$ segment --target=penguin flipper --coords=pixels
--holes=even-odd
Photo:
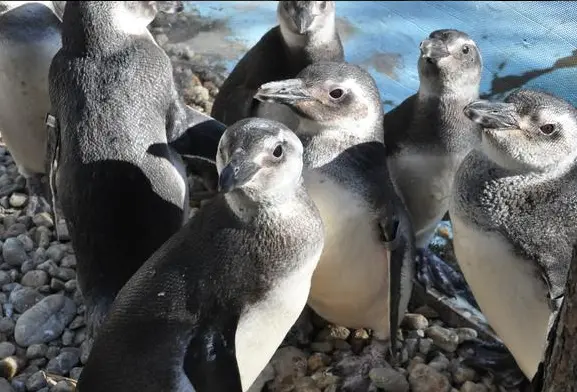
[[[392,181],[388,170],[385,147],[383,143],[376,141],[356,145],[348,149],[336,159],[345,159],[352,163],[356,169],[355,173],[365,184],[364,190],[366,198],[370,203],[375,215],[375,223],[378,227],[383,241],[383,249],[390,252],[388,282],[389,280],[389,322],[391,355],[396,358],[397,344],[397,332],[408,303],[412,290],[412,284],[415,273],[415,243],[414,232],[406,209]]]
[[[194,387],[196,392],[242,392],[242,385],[234,348],[235,344],[234,336],[236,328],[225,328],[221,331],[213,330],[209,330],[205,333],[201,333],[190,342],[184,361],[183,366],[184,372]]]

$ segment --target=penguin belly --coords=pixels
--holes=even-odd
[[[500,337],[511,352],[522,371],[531,380],[536,372],[546,346],[548,324],[551,313],[546,300],[547,292],[544,282],[540,281],[535,273],[534,262],[520,257],[514,253],[512,246],[500,234],[483,231],[461,217],[456,212],[451,214],[454,236],[454,250],[460,267],[482,311],[495,331]]]
[[[392,178],[400,191],[408,210],[415,230],[417,248],[423,248],[427,246],[437,226],[449,208],[449,203],[454,176],[457,169],[465,154],[443,156],[423,153],[422,151],[409,151],[389,158],[388,162]]]
[[[239,370],[243,392],[247,391],[268,363],[282,342],[288,332],[297,320],[305,306],[310,289],[312,275],[321,253],[322,249],[318,249],[308,260],[300,262],[301,267],[293,271],[288,275],[278,279],[273,285],[273,287],[262,300],[244,309],[239,320],[235,336],[235,346],[237,363]]]
[[[389,267],[390,253],[385,248],[380,240],[377,221],[367,202],[344,186],[321,174],[313,171],[307,171],[304,177],[307,190],[319,210],[325,229],[325,244],[321,257],[313,275],[311,290],[308,303],[322,317],[333,323],[351,328],[371,328],[380,336],[387,337],[390,331],[389,320]]]
[[[44,121],[50,106],[48,90],[48,75],[49,67],[53,57],[60,47],[60,36],[55,28],[45,34],[44,39],[32,42],[12,42],[0,32],[0,131],[5,142],[21,173],[28,176],[37,173],[45,173],[46,142],[46,127]]]

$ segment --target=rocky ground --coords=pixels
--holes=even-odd
[[[77,379],[87,358],[89,347],[85,341],[84,306],[76,282],[76,260],[70,242],[56,242],[53,218],[47,214],[28,216],[23,212],[27,202],[24,179],[19,175],[11,157],[4,147],[0,147],[0,302],[2,309],[0,320],[0,359],[9,358],[14,360],[3,363],[16,364],[20,371],[9,380],[0,377],[0,392],[49,391],[71,391],[74,387],[70,382],[56,378],[47,379],[44,372]],[[476,337],[477,333],[473,329],[447,327],[431,308],[421,307],[405,317],[400,335],[404,345],[399,365],[393,368],[383,360],[385,349],[378,341],[372,341],[369,332],[329,325],[307,311],[302,315],[298,328],[289,333],[284,345],[278,350],[252,391],[287,392],[337,392],[344,385],[348,391],[427,392],[486,392],[498,390],[489,376],[483,376],[462,364],[461,344]],[[188,47],[170,42],[166,33],[170,23],[187,24],[187,15],[173,17],[155,24],[151,30],[172,59],[178,84],[184,99],[190,106],[208,113],[223,77],[222,70],[209,67]]]

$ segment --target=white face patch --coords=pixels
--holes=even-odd
[[[114,8],[112,12],[112,23],[115,28],[116,29],[130,35],[144,36],[148,36],[152,38],[152,36],[147,28],[148,24],[152,21],[150,18],[139,15],[134,12],[127,9],[123,4]]]

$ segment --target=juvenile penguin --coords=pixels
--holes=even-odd
[[[26,212],[30,215],[51,210],[47,188],[41,179],[47,172],[47,137],[45,120],[50,104],[48,89],[48,74],[51,61],[61,45],[60,28],[64,2],[38,1],[1,1],[0,6],[0,133],[21,175],[25,178],[29,196]]]
[[[532,378],[542,357],[549,325],[563,297],[566,277],[572,254],[572,247],[577,241],[577,110],[567,102],[546,93],[527,90],[520,90],[509,95],[503,103],[476,101],[468,105],[464,112],[469,118],[482,127],[482,140],[479,148],[469,153],[456,174],[450,206],[450,215],[453,223],[455,252],[460,267],[481,309],[496,332],[510,351],[527,378]]]
[[[254,96],[260,100],[286,104],[301,118],[296,132],[304,146],[304,178],[307,189],[319,209],[325,228],[325,246],[313,278],[308,304],[320,315],[331,322],[351,328],[371,328],[377,338],[395,340],[398,325],[406,309],[411,292],[414,264],[414,238],[407,212],[390,179],[387,167],[382,129],[383,113],[377,88],[373,78],[358,66],[346,63],[320,62],[308,66],[294,79],[274,82],[263,85]]]
[[[49,90],[52,107],[59,124],[59,143],[60,155],[56,176],[56,188],[69,229],[77,260],[78,282],[87,306],[86,320],[90,336],[98,327],[119,290],[152,253],[183,225],[188,216],[188,191],[183,163],[167,144],[169,136],[179,132],[186,116],[177,98],[170,60],[163,50],[154,42],[146,27],[155,16],[158,9],[168,12],[178,11],[178,2],[122,2],[79,1],[66,3],[62,28],[62,47],[54,57],[49,74]]]
[[[420,83],[418,91],[384,116],[385,144],[387,148],[388,162],[392,178],[399,190],[409,212],[416,234],[416,242],[421,258],[420,279],[435,279],[435,274],[427,273],[428,263],[443,263],[428,251],[428,245],[436,227],[448,210],[450,191],[455,172],[465,156],[479,141],[479,132],[474,132],[479,126],[467,119],[463,113],[464,106],[478,98],[482,68],[481,55],[474,41],[464,32],[446,29],[434,31],[420,45],[420,54],[418,65]],[[435,281],[441,289],[445,288],[443,281]],[[443,274],[450,285],[450,274]],[[433,266],[441,271],[444,266]]]
[[[280,121],[292,129],[296,129],[298,118],[285,106],[258,101],[253,99],[255,93],[262,84],[273,81],[293,78],[303,69],[310,64],[321,61],[344,61],[343,47],[335,23],[336,1],[279,1],[277,11],[278,25],[267,32],[255,46],[250,49],[238,63],[222,85],[214,103],[211,115],[217,120],[229,125],[243,118],[251,116],[268,118]]]
[[[295,134],[282,124],[271,120],[250,118],[239,121],[227,129],[219,143],[217,160],[220,193],[201,208],[196,215],[143,265],[120,292],[95,342],[89,359],[78,382],[77,392],[155,392],[159,391],[202,392],[246,392],[270,359],[305,306],[313,273],[323,247],[323,224],[317,208],[304,187],[302,176],[303,146]],[[128,362],[137,364],[138,368],[124,366]],[[155,344],[142,344],[152,340]]]

